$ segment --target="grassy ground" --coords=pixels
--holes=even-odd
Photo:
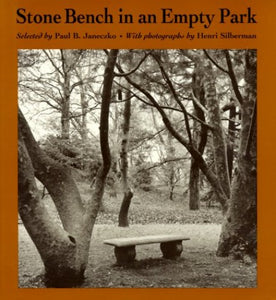
[[[210,208],[207,207],[206,203],[202,203],[200,211],[193,211],[189,210],[187,198],[184,197],[182,189],[177,189],[174,195],[174,201],[169,201],[168,193],[165,188],[156,189],[150,192],[140,191],[135,191],[131,204],[129,212],[129,218],[130,224],[149,224],[153,223],[164,224],[206,224],[210,223],[221,224],[223,219],[222,214],[218,205]],[[100,212],[97,219],[97,224],[117,224],[118,220],[118,215],[121,201],[123,197],[120,193],[115,197],[110,196],[111,193],[107,190],[104,197],[103,206],[104,210]],[[83,198],[86,202],[90,199],[91,191],[84,183],[81,188]]]
[[[104,203],[104,211],[99,214],[93,233],[91,244],[89,263],[85,275],[86,277],[82,287],[86,288],[91,287],[174,287],[178,288],[215,287],[256,287],[256,263],[249,258],[244,261],[235,261],[231,258],[218,258],[215,254],[220,231],[221,213],[218,208],[207,208],[203,206],[199,212],[192,212],[188,210],[187,205],[181,194],[177,194],[174,202],[169,201],[164,193],[155,191],[150,193],[140,192],[135,195],[131,205],[130,216],[131,224],[129,228],[118,228],[117,219],[121,196],[117,198],[106,196]],[[161,258],[161,252],[158,244],[145,245],[136,247],[137,254],[135,263],[127,267],[120,267],[116,265],[113,247],[103,244],[103,240],[108,238],[160,234],[166,233],[179,233],[187,235],[192,240],[183,242],[184,250],[179,260],[168,260]],[[19,223],[19,287],[44,287],[42,278],[43,266],[39,256],[23,225]],[[90,192],[88,187],[82,186],[83,198],[89,197]],[[53,211],[53,205],[46,199],[49,209]]]

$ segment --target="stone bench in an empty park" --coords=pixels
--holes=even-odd
[[[116,238],[112,239],[104,240],[104,243],[115,247],[114,251],[117,259],[117,263],[120,265],[128,264],[134,261],[136,254],[135,245],[143,245],[147,244],[160,243],[160,247],[164,258],[171,259],[175,259],[180,256],[183,250],[182,241],[185,240],[191,240],[183,235],[151,235],[149,236],[134,237],[124,238]]]

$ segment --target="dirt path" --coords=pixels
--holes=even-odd
[[[82,287],[253,287],[256,283],[256,265],[252,262],[246,264],[238,261],[234,261],[228,258],[217,258],[215,254],[221,226],[213,224],[200,225],[198,224],[187,224],[183,225],[175,224],[168,225],[160,224],[152,224],[148,225],[133,225],[128,228],[121,228],[111,225],[95,225],[91,246],[89,263],[86,272],[86,279]],[[116,266],[113,247],[103,244],[104,239],[116,237],[122,237],[158,234],[170,234],[168,233],[184,234],[192,240],[183,242],[184,249],[181,258],[176,261],[166,260],[161,258],[161,253],[158,244],[137,246],[137,261],[133,266],[126,268]],[[39,256],[24,227],[20,224],[19,229],[19,286],[24,287],[43,287],[38,275],[42,273],[43,267]]]

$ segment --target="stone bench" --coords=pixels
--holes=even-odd
[[[171,259],[175,259],[180,256],[183,250],[182,241],[185,240],[191,240],[183,235],[151,235],[149,236],[134,237],[124,238],[116,238],[112,239],[104,240],[104,244],[110,245],[115,247],[114,250],[118,265],[125,265],[130,263],[134,261],[136,254],[135,245],[143,245],[147,244],[160,243],[160,247],[164,258]]]

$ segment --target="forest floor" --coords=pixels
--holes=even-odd
[[[153,288],[159,287],[163,288],[167,287],[180,288],[214,288],[218,287],[237,288],[256,287],[256,262],[247,256],[243,261],[235,260],[231,257],[227,258],[222,258],[215,255],[221,227],[222,216],[218,207],[207,208],[204,203],[200,211],[189,211],[187,204],[179,192],[174,201],[167,200],[164,193],[158,194],[154,192],[139,192],[133,199],[129,213],[130,225],[127,229],[116,226],[121,196],[117,198],[106,196],[104,203],[104,210],[99,213],[92,237],[89,261],[85,275],[85,282],[79,287],[84,288],[142,287]],[[158,234],[183,234],[191,239],[183,242],[183,252],[180,258],[176,260],[169,260],[161,258],[161,252],[158,244],[136,246],[136,260],[131,266],[121,267],[116,264],[113,247],[103,244],[103,240],[116,237],[125,237]],[[22,224],[19,221],[19,287],[26,288],[45,288],[43,281],[43,266],[38,253]],[[84,198],[90,194],[88,187],[83,187],[82,192]],[[52,212],[54,207],[46,197],[45,202]]]

